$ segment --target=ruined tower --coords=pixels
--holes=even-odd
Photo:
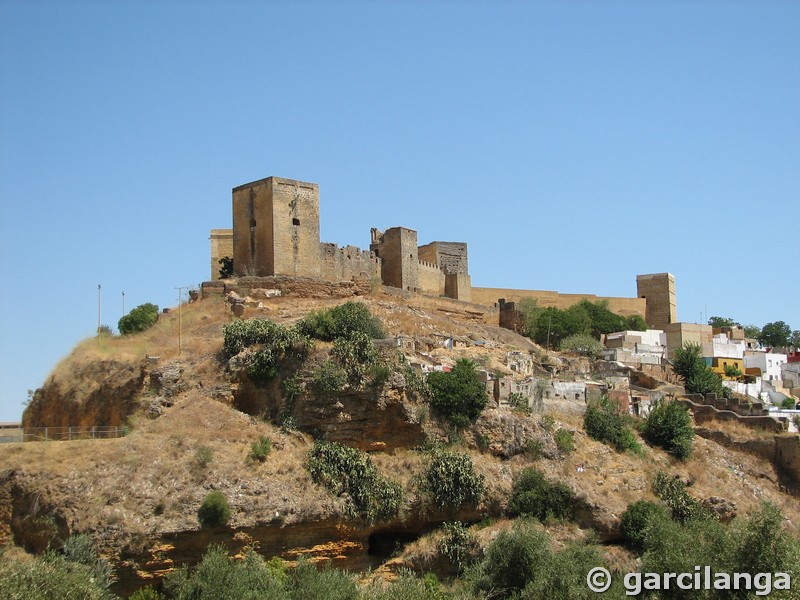
[[[419,263],[417,240],[417,231],[402,227],[394,227],[382,232],[375,228],[371,229],[371,241],[370,248],[381,260],[381,279],[384,285],[395,287],[410,291],[416,291],[419,286],[419,279],[418,275]]]
[[[637,297],[646,299],[646,310],[645,319],[651,328],[660,329],[665,329],[667,325],[677,322],[677,314],[674,276],[668,272],[667,273],[637,275]]]
[[[319,189],[317,184],[275,177],[260,180],[233,188],[233,249],[234,271],[237,276],[264,276],[279,275],[321,277],[319,209]]]

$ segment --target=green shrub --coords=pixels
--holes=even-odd
[[[289,597],[293,599],[302,600],[320,599],[331,600],[356,600],[359,596],[355,581],[352,576],[342,570],[328,567],[319,568],[312,562],[305,560],[300,560],[297,567],[288,573],[288,580],[290,592]]]
[[[603,566],[602,556],[598,548],[581,542],[570,542],[561,550],[552,554],[549,559],[538,565],[534,575],[522,591],[521,600],[595,600],[600,596],[587,587],[587,575],[592,568]],[[626,596],[619,582],[621,577],[615,577],[617,585],[601,595],[605,598],[625,598]]]
[[[249,459],[254,462],[265,462],[272,449],[272,443],[269,437],[261,436],[258,441],[252,442],[250,452],[248,456]]]
[[[509,396],[508,403],[513,409],[518,410],[524,412],[529,412],[528,398],[522,394],[517,392],[512,392]]]
[[[213,450],[207,446],[203,445],[198,447],[195,453],[195,461],[197,465],[201,468],[205,468],[212,462],[213,458]]]
[[[204,499],[198,511],[198,519],[202,527],[213,528],[226,526],[231,516],[231,510],[227,500],[223,493],[219,491],[211,491]]]
[[[542,472],[530,466],[522,470],[515,479],[508,507],[509,516],[533,516],[541,521],[552,520],[570,520],[574,514],[572,505],[573,493],[569,487],[562,483],[548,481]]]
[[[456,597],[446,592],[435,573],[427,573],[422,577],[418,577],[412,572],[406,569],[399,569],[398,578],[387,584],[382,578],[374,578],[371,584],[363,590],[361,598],[365,600],[445,600]]]
[[[677,402],[662,402],[657,403],[651,409],[644,423],[642,433],[649,442],[663,448],[670,454],[682,460],[688,458],[691,453],[694,434],[692,419],[687,409]]]
[[[232,559],[222,546],[211,545],[207,550],[200,563],[193,568],[184,566],[168,574],[164,581],[163,586],[169,598],[177,600],[286,600],[290,597],[285,574],[281,571],[276,571],[254,551],[247,552],[243,560]]]
[[[223,327],[223,350],[228,357],[234,356],[246,349],[255,347],[253,351],[247,355],[245,369],[249,377],[257,382],[269,381],[277,375],[282,364],[294,360],[301,360],[306,356],[309,341],[296,329],[288,329],[267,319],[250,319],[248,320],[237,320]]]
[[[342,392],[347,382],[347,374],[343,369],[333,362],[329,360],[324,362],[316,369],[312,372],[309,387],[316,398],[323,400],[329,400]]]
[[[132,593],[129,597],[128,595],[128,600],[164,600],[164,596],[163,596],[155,589],[151,586],[147,586],[138,590]]]
[[[54,551],[48,551],[41,555],[24,560],[4,557],[0,550],[0,598],[12,600],[60,600],[68,598],[79,598],[83,600],[110,600],[115,597],[105,589],[105,582],[96,578],[95,570],[90,566],[68,561]]]
[[[629,542],[633,549],[641,553],[645,550],[645,542],[647,530],[650,525],[654,520],[661,519],[668,519],[669,515],[666,509],[662,506],[653,502],[643,500],[639,500],[629,505],[621,518],[621,528],[623,534]]]
[[[561,352],[571,352],[576,354],[594,359],[598,358],[601,354],[604,346],[596,339],[590,335],[586,334],[575,334],[565,338],[561,341],[560,348]]]
[[[477,418],[485,407],[488,400],[484,385],[480,380],[474,363],[467,359],[459,359],[450,372],[433,372],[428,375],[427,382],[431,395],[431,406],[438,414],[457,427],[464,427]]]
[[[584,418],[584,427],[588,435],[596,440],[610,445],[621,452],[628,450],[639,452],[641,448],[629,425],[631,419],[629,415],[622,413],[620,409],[616,404],[611,402],[607,396],[603,396],[598,402],[588,406]]]
[[[486,550],[485,557],[474,576],[473,588],[479,593],[479,597],[508,598],[522,591],[534,578],[543,565],[551,561],[552,555],[547,535],[526,522],[519,522],[510,530],[502,531]]]
[[[379,364],[379,356],[372,339],[365,333],[356,331],[347,337],[337,338],[334,343],[331,354],[343,368],[346,374],[348,384],[355,389],[362,389],[366,382],[368,373]]]
[[[794,398],[788,397],[782,401],[780,408],[786,410],[791,410],[795,409],[796,404],[796,400]]]
[[[538,460],[544,457],[544,444],[542,440],[536,439],[528,439],[525,445],[525,454],[532,460]]]
[[[554,440],[557,447],[562,453],[567,454],[573,451],[574,447],[573,433],[560,427],[554,435]]]
[[[712,514],[696,500],[690,496],[686,490],[686,486],[679,475],[670,476],[660,470],[653,479],[653,492],[664,501],[671,511],[672,518],[681,523],[685,523],[689,521],[706,520],[712,518]]]
[[[375,467],[369,455],[356,449],[332,442],[317,441],[311,451],[307,463],[307,468],[314,482],[321,485],[334,495],[347,494],[350,502],[345,509],[349,516],[362,519],[370,523],[387,520],[397,515],[402,505],[402,489],[399,484],[381,475]]]
[[[90,536],[85,534],[80,534],[71,536],[64,542],[61,552],[64,560],[70,563],[80,564],[90,569],[93,580],[99,585],[104,588],[108,588],[113,581],[112,572],[112,568],[108,561],[98,555],[95,544]]]
[[[433,451],[431,460],[425,474],[424,488],[430,495],[434,503],[441,509],[448,509],[454,514],[463,506],[468,504],[477,505],[483,496],[485,490],[484,477],[474,472],[472,460],[467,454],[461,454],[437,449]]]
[[[329,310],[309,313],[298,325],[299,329],[309,337],[325,341],[333,341],[340,338],[349,338],[358,333],[364,334],[371,339],[383,339],[386,335],[380,320],[372,315],[368,307],[364,303],[350,301]]]
[[[154,325],[158,319],[158,306],[151,303],[146,303],[136,307],[118,321],[118,329],[122,335],[144,331]]]
[[[440,540],[438,544],[439,553],[447,558],[453,567],[460,573],[467,567],[477,549],[476,542],[466,526],[462,523],[458,521],[447,522],[442,525],[444,535]]]
[[[540,422],[542,427],[548,432],[552,432],[555,426],[555,418],[551,415],[547,414],[543,415]]]

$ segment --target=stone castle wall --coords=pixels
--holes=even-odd
[[[432,263],[424,262],[420,260],[417,267],[418,273],[418,290],[433,295],[444,295],[445,291],[445,275],[442,270]]]
[[[381,260],[371,252],[351,245],[341,248],[331,243],[322,243],[320,248],[321,260],[321,278],[330,281],[349,281],[355,278],[365,277],[370,281],[376,277],[380,277],[381,267]]]
[[[493,306],[501,297],[508,302],[517,303],[524,298],[531,298],[537,300],[538,305],[543,308],[552,307],[566,309],[585,299],[591,302],[607,301],[609,310],[623,316],[639,315],[645,317],[648,301],[642,298],[602,297],[591,294],[564,294],[554,291],[528,290],[472,287],[472,302]]]

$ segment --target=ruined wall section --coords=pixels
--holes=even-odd
[[[222,266],[219,261],[225,257],[233,258],[233,229],[212,229],[210,232],[210,241],[211,249],[210,264],[211,280],[215,281],[219,279],[219,272]]]
[[[646,299],[646,312],[645,319],[651,327],[658,329],[664,329],[669,325],[677,322],[677,314],[674,276],[668,272],[658,274],[646,274],[637,276],[637,296]]]
[[[432,263],[442,270],[446,274],[461,273],[468,274],[467,244],[460,242],[449,242],[435,241],[423,246],[418,247],[420,261]]]
[[[321,277],[328,281],[349,281],[359,278],[366,278],[371,281],[376,277],[380,277],[381,269],[381,259],[375,256],[373,252],[349,245],[341,248],[332,243],[322,243],[320,248],[321,258]]]
[[[233,193],[233,223],[234,271],[238,276],[251,275],[261,276],[280,275],[321,277],[319,218],[319,190],[317,184],[275,177],[271,177],[234,188]]]
[[[439,267],[432,263],[420,260],[418,263],[418,290],[425,293],[438,296],[445,294],[445,275]]]

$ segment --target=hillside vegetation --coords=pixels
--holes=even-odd
[[[516,350],[532,357],[539,372],[575,379],[571,358],[546,352],[516,334],[485,323],[475,312],[431,299],[379,293],[367,298],[264,298],[250,303],[241,321],[220,296],[182,306],[182,348],[179,353],[176,309],[141,333],[86,340],[56,367],[23,415],[26,426],[122,425],[129,433],[119,438],[0,445],[0,544],[6,545],[0,568],[0,597],[64,597],[43,589],[25,596],[38,572],[52,588],[83,597],[135,596],[144,598],[296,598],[595,597],[584,584],[589,568],[603,565],[619,575],[608,595],[625,597],[620,575],[644,567],[665,571],[709,564],[718,570],[785,571],[797,576],[800,502],[771,463],[687,433],[686,413],[665,406],[651,424],[623,419],[627,433],[620,433],[613,403],[599,406],[588,427],[581,410],[540,413],[521,405],[499,407],[490,396],[476,395],[477,372],[483,369],[510,376],[505,353]],[[401,339],[435,339],[439,336],[468,340],[463,348],[410,351]],[[458,366],[428,383],[412,364],[422,361]],[[80,557],[58,550],[83,533]],[[90,576],[106,565],[111,569],[108,577]],[[793,597],[778,589],[772,597]],[[729,436],[758,435],[728,431]]]

